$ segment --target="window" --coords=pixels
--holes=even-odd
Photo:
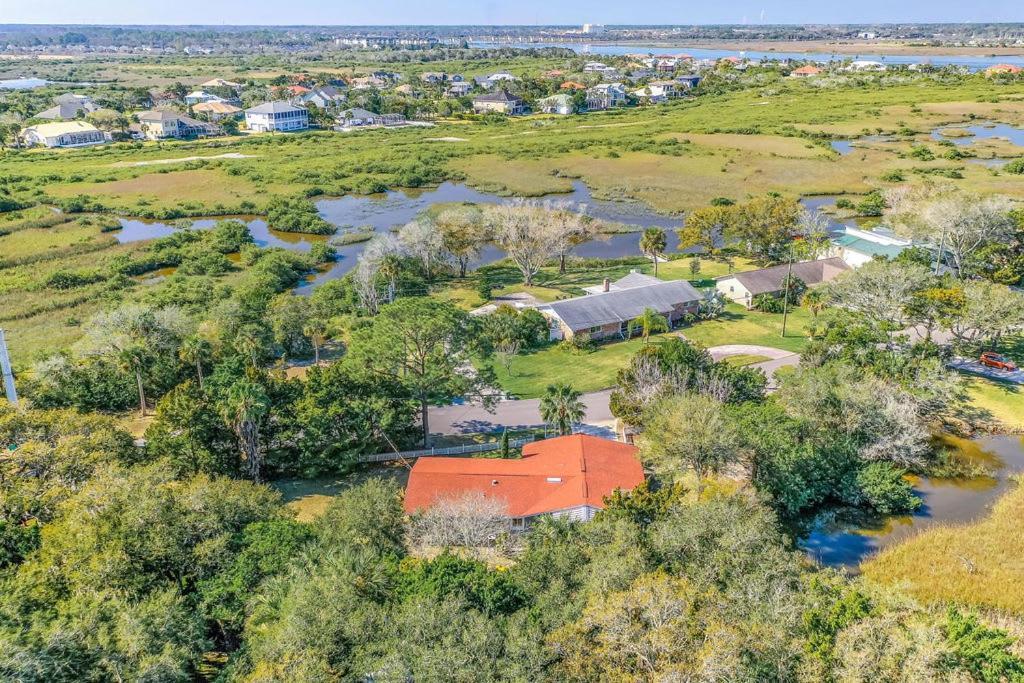
[[[599,333],[601,331],[601,327],[599,326],[594,326],[589,328],[588,333],[593,334]]]

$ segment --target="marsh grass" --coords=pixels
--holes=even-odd
[[[903,543],[888,548],[861,566],[866,578],[879,583],[901,586],[917,599],[926,603],[953,602],[974,607],[998,609],[1024,616],[1024,527],[1024,477],[1017,477],[1017,487],[999,500],[988,517],[977,523],[962,525],[950,525],[930,529]]]

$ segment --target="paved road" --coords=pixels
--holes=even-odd
[[[1024,369],[1019,369],[1013,372],[1010,372],[989,367],[981,364],[978,360],[957,357],[948,363],[949,367],[960,371],[984,376],[991,379],[1018,384],[1024,384]]]
[[[429,408],[430,433],[446,435],[495,432],[504,429],[523,429],[543,427],[545,424],[539,413],[539,399],[503,400],[495,406],[493,414],[478,404],[466,404]],[[769,379],[769,389],[773,388],[772,378],[774,371],[780,367],[794,365],[799,362],[799,354],[771,347],[748,345],[727,345],[712,348],[708,350],[716,360],[732,355],[744,354],[766,356],[771,360],[750,365],[764,370]],[[584,422],[577,431],[607,435],[615,418],[610,412],[609,400],[612,389],[583,394],[582,400],[586,407]]]

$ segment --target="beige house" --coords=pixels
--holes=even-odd
[[[231,118],[241,115],[242,109],[236,106],[223,102],[205,102],[203,103],[195,104],[191,110],[197,114],[203,114],[207,115],[210,121],[218,121],[226,117]]]
[[[716,288],[725,298],[748,308],[752,307],[754,298],[760,294],[781,294],[790,271],[789,263],[768,268],[729,275],[716,278]],[[841,258],[835,257],[792,264],[792,277],[801,279],[807,286],[815,286],[832,280],[845,271],[850,270],[850,266]]]
[[[478,96],[473,98],[473,108],[476,113],[500,113],[510,115],[518,115],[525,112],[525,108],[523,100],[503,90],[498,91]]]

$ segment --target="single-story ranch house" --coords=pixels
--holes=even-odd
[[[885,228],[877,228],[873,230],[865,230],[844,226],[842,234],[832,237],[829,255],[842,258],[845,263],[853,268],[857,268],[877,257],[896,258],[904,250],[914,245],[910,240],[901,238]]]
[[[108,141],[108,136],[87,122],[81,121],[64,121],[36,125],[26,128],[20,135],[27,145],[42,145],[48,147],[78,147],[102,144]]]
[[[405,512],[414,514],[441,502],[458,499],[467,494],[478,493],[489,499],[498,499],[505,503],[513,529],[526,529],[532,520],[546,515],[588,522],[604,505],[604,499],[617,490],[632,490],[644,481],[643,469],[634,446],[593,436],[577,434],[529,443],[523,446],[521,459],[464,458],[460,457],[420,457],[411,470],[404,498]]]
[[[638,273],[632,273],[617,281],[604,283],[596,293],[550,303],[538,308],[551,322],[551,339],[571,339],[578,334],[587,334],[592,339],[597,340],[615,337],[626,338],[629,334],[629,323],[639,317],[649,308],[668,319],[670,326],[674,326],[688,314],[696,313],[703,296],[686,280],[665,281]],[[592,293],[596,288],[588,288]]]
[[[405,119],[404,115],[397,113],[387,113],[379,114],[360,108],[353,108],[341,112],[337,119],[338,125],[342,127],[375,126],[383,126],[396,125],[404,123]]]
[[[716,278],[716,289],[727,299],[750,308],[753,304],[753,298],[762,293],[781,294],[790,268],[789,263],[768,268],[729,275]],[[851,268],[840,258],[835,257],[811,261],[792,263],[792,277],[798,278],[810,287],[830,281]]]

